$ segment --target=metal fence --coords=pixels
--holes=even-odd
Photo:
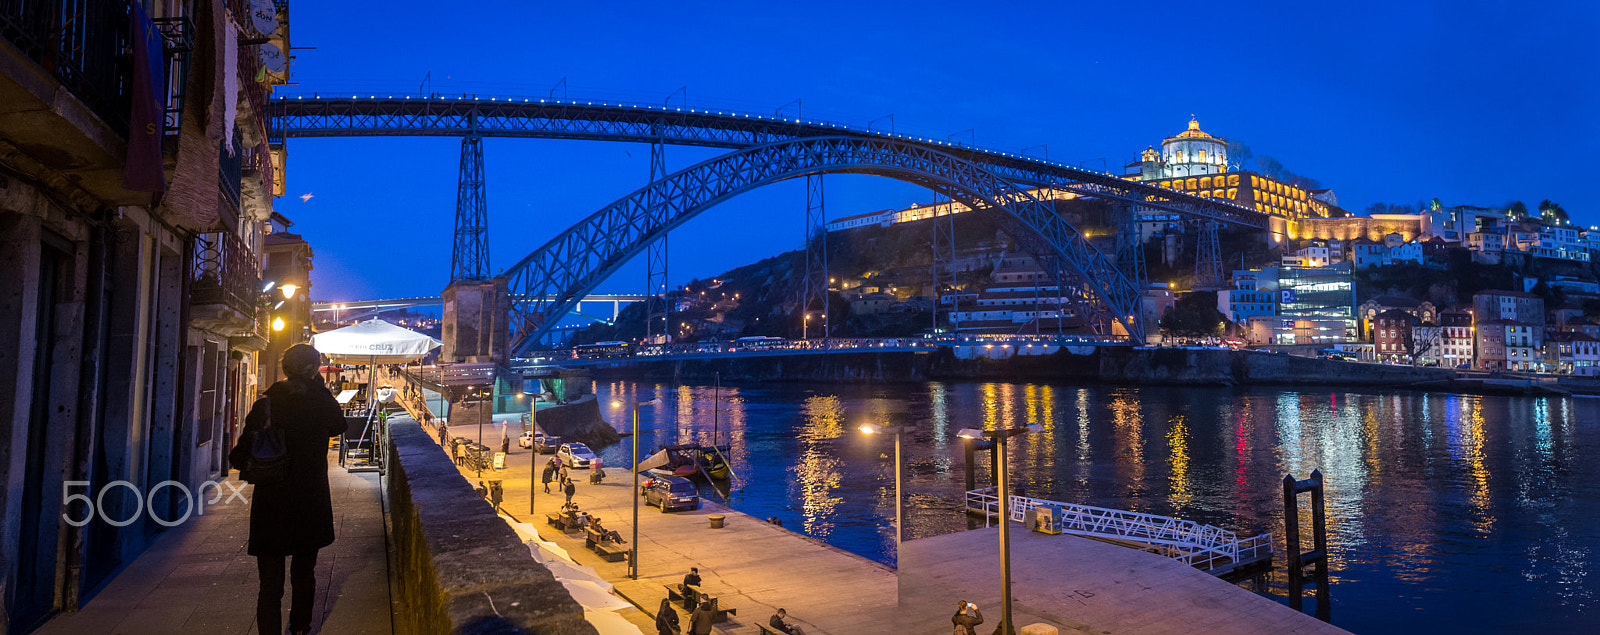
[[[257,261],[237,235],[230,232],[211,232],[193,236],[194,261],[191,273],[191,302],[196,305],[225,304],[247,314],[255,312],[257,299],[261,289]]]
[[[1270,556],[1272,552],[1271,533],[1240,539],[1232,532],[1213,526],[1172,517],[1016,496],[1011,496],[1008,511],[1013,522],[1024,522],[1029,511],[1042,506],[1061,509],[1060,528],[1063,533],[1128,540],[1151,546],[1151,550],[1208,571],[1232,566]],[[991,487],[967,492],[967,508],[998,516],[999,499],[996,488]]]
[[[130,17],[128,3],[108,0],[0,0],[0,34],[59,81],[119,134],[127,135],[131,92],[131,62],[125,51],[129,50]]]

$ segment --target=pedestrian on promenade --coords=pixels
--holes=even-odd
[[[508,455],[511,441],[509,436],[507,427],[502,427],[502,448],[501,452]]]
[[[804,635],[804,630],[798,625],[788,623],[786,620],[787,615],[785,609],[779,608],[775,614],[769,619],[769,626],[783,633],[791,635]]]
[[[555,470],[552,464],[547,464],[542,471],[541,479],[542,481],[544,493],[549,494],[550,492],[550,486]]]
[[[984,620],[976,605],[965,601],[959,601],[957,611],[952,619],[956,635],[977,635],[975,627],[982,624]]]
[[[463,460],[460,454],[460,445],[452,442],[449,445],[453,461],[455,465],[460,466],[462,465]]]
[[[257,559],[260,585],[258,595],[256,623],[259,633],[283,633],[281,608],[287,559],[292,590],[289,623],[291,633],[309,633],[316,590],[315,569],[318,551],[335,540],[327,462],[328,438],[343,434],[347,426],[340,407],[317,372],[321,356],[310,345],[300,344],[287,349],[281,361],[285,379],[272,385],[266,392],[270,413],[253,409],[241,439],[248,440],[267,423],[283,431],[289,458],[287,477],[278,482],[256,484],[252,495],[247,553]],[[252,451],[249,443],[241,442],[231,450],[229,459],[236,465],[245,465]]]
[[[558,463],[560,478],[563,481],[570,481],[570,475],[569,466],[563,463]]]
[[[691,614],[690,619],[691,628],[690,631],[691,635],[710,635],[712,632],[714,613],[710,601],[702,601]]]
[[[439,442],[441,447],[445,446],[449,439],[447,422],[441,421],[438,428]]]
[[[680,628],[679,617],[675,609],[672,607],[670,599],[663,598],[657,615],[655,624],[659,635],[678,635]]]
[[[563,491],[565,495],[567,503],[571,503],[575,492],[575,484],[569,479],[564,480]]]

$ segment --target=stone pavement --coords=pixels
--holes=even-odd
[[[591,567],[615,586],[618,593],[644,610],[621,613],[647,633],[653,633],[653,615],[666,594],[663,585],[679,583],[692,565],[701,569],[704,590],[719,599],[719,606],[738,608],[738,615],[717,626],[718,633],[756,633],[780,606],[810,635],[909,632],[894,628],[897,586],[894,571],[878,563],[704,500],[699,510],[664,514],[654,507],[640,506],[640,580],[628,580],[626,561],[609,564],[584,547],[583,534],[564,535],[545,524],[545,513],[558,511],[565,499],[561,494],[535,494],[537,512],[530,517],[528,499],[532,457],[541,465],[552,455],[537,455],[513,445],[506,470],[486,470],[480,479],[473,470],[462,469],[469,482],[500,479],[506,494],[501,508],[511,516],[538,526],[541,536],[563,547],[580,564]],[[571,471],[577,484],[574,500],[583,509],[603,519],[604,525],[631,541],[632,478],[625,467],[609,467],[604,484],[591,486],[587,468]],[[450,426],[451,434],[477,439],[477,426]],[[725,514],[725,528],[709,529],[708,515]],[[498,449],[499,432],[486,428],[483,437]],[[687,613],[678,611],[686,627]]]
[[[254,619],[258,577],[256,560],[245,553],[248,530],[248,506],[235,499],[232,504],[219,504],[163,534],[77,612],[57,616],[38,632],[44,635],[157,634],[178,633],[256,634]],[[349,474],[338,466],[330,452],[330,474],[337,541],[319,553],[313,633],[365,634],[392,633],[386,534],[377,473]],[[287,621],[288,593],[286,584],[284,610]],[[252,488],[246,486],[243,494],[249,498]]]
[[[1058,627],[1062,633],[1130,633],[1159,634],[1222,633],[1337,634],[1346,632],[1172,559],[1141,551],[1071,535],[1050,535],[1022,530],[1020,523],[1010,525],[1014,620],[1017,628],[1040,621]],[[998,530],[992,527],[906,541],[901,549],[899,591],[903,632],[922,633],[948,632],[958,600],[977,604],[985,621],[978,631],[987,634],[1001,619]]]

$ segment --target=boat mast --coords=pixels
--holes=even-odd
[[[716,447],[718,438],[718,428],[720,413],[720,371],[713,374],[715,378],[714,399],[714,415],[713,434],[711,440],[711,446]]]

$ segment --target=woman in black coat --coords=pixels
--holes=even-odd
[[[659,635],[678,635],[680,628],[679,616],[673,608],[669,599],[663,598],[662,602],[659,609],[655,624]]]
[[[289,624],[292,633],[306,633],[310,631],[315,590],[315,567],[318,551],[335,541],[327,461],[329,437],[342,435],[347,427],[340,406],[318,376],[319,354],[309,345],[292,346],[284,355],[282,365],[286,379],[271,386],[266,393],[268,403],[265,410],[259,400],[246,419],[246,428],[229,457],[234,466],[245,467],[250,454],[249,440],[253,432],[263,427],[269,410],[271,424],[284,432],[289,458],[288,477],[281,482],[255,485],[252,493],[248,554],[257,557],[261,584],[257,609],[257,631],[261,633],[282,633],[281,601],[283,592],[286,558],[290,558],[291,605]]]

